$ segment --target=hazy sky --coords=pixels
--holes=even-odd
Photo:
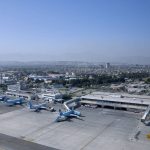
[[[44,61],[64,60],[83,61],[127,61],[136,58],[146,58],[150,57],[150,0],[0,0],[0,60],[35,61],[39,60]]]

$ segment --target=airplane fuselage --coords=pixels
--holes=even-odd
[[[81,115],[81,113],[77,111],[73,110],[69,110],[67,111],[62,113],[62,115],[68,117],[72,114],[79,116]]]
[[[35,110],[37,112],[43,109],[47,109],[46,104],[46,103],[41,104],[37,105],[38,104],[33,105],[30,101],[29,104],[29,108]]]
[[[8,99],[4,102],[8,105],[19,105],[23,104],[23,99],[13,99],[15,100],[11,99]]]
[[[73,110],[69,110],[65,112],[60,112],[62,111],[58,112],[61,114],[57,117],[56,122],[67,120],[65,119],[73,117],[78,117],[82,114],[80,112]]]

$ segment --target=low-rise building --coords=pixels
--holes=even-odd
[[[96,92],[98,93],[94,93],[87,95],[81,97],[81,103],[84,104],[94,104],[99,105],[103,107],[107,106],[115,108],[119,108],[132,109],[139,109],[146,110],[147,108],[150,104],[150,96],[142,96],[138,95],[122,94],[114,93],[100,92]]]
[[[7,96],[14,97],[22,97],[26,99],[30,100],[32,95],[31,93],[24,92],[22,91],[18,92],[12,91],[8,91],[5,93]]]
[[[60,93],[54,93],[46,92],[48,93],[43,93],[39,95],[39,97],[45,100],[52,101],[53,100],[62,101],[62,94]]]

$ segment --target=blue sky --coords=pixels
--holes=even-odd
[[[68,60],[79,61],[126,61],[133,58],[146,57],[150,57],[150,0],[0,0],[0,60],[40,61]]]

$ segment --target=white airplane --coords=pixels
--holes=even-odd
[[[81,113],[78,111],[76,111],[72,109],[73,110],[70,109],[65,112],[61,112],[63,111],[59,110],[59,115],[56,119],[55,121],[57,122],[64,121],[68,119],[73,117],[78,118],[80,119]]]
[[[36,112],[38,112],[42,110],[48,110],[53,112],[54,111],[55,111],[53,107],[52,108],[48,108],[46,103],[36,104],[33,105],[31,102],[30,100],[28,104],[29,104],[29,109],[34,110]]]
[[[20,105],[21,105],[26,102],[24,98],[17,98],[15,99],[8,99],[4,100],[4,103],[9,106]]]

